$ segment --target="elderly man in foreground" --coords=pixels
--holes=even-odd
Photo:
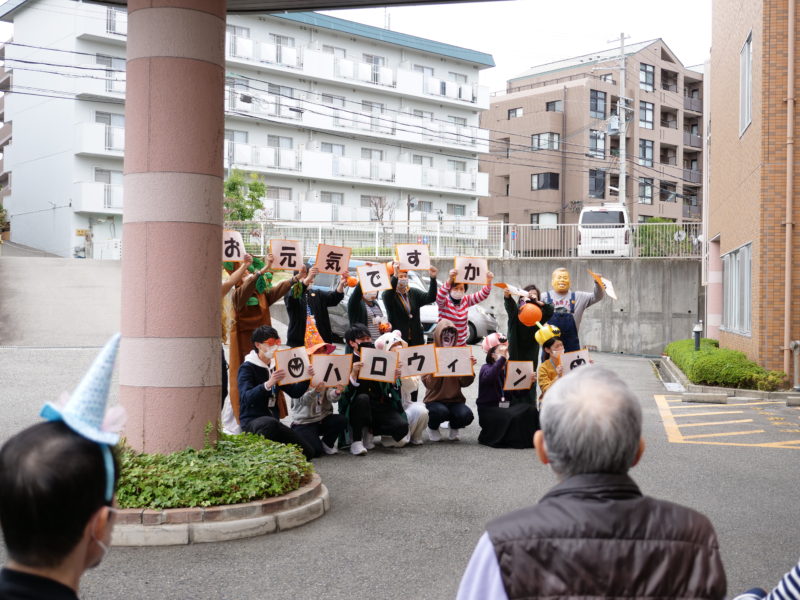
[[[708,519],[694,510],[673,503],[644,496],[626,472],[639,461],[644,449],[641,408],[635,395],[617,375],[601,367],[587,366],[576,370],[556,382],[550,390],[540,416],[542,429],[534,435],[534,444],[539,461],[550,466],[560,481],[536,505],[507,514],[491,522],[479,541],[463,577],[458,594],[459,600],[489,599],[593,597],[620,598],[724,598],[726,581],[715,532]]]

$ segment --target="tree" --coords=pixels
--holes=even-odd
[[[233,169],[224,183],[224,213],[226,221],[248,221],[253,219],[255,212],[264,208],[262,199],[265,195],[267,187],[257,174],[253,173],[246,174],[244,171]]]

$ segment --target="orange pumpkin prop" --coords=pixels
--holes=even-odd
[[[347,280],[347,283],[348,287],[352,288],[359,284],[358,283],[358,278],[353,276],[349,276]]]
[[[535,326],[542,318],[542,311],[536,304],[530,303],[526,303],[519,309],[518,318],[525,326]]]

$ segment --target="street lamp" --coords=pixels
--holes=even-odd
[[[703,330],[703,323],[701,319],[700,321],[695,324],[693,328],[694,342],[694,350],[699,352],[700,346],[700,337]]]

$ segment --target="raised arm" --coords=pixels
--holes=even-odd
[[[252,263],[252,256],[248,254],[245,254],[242,264],[234,271],[230,275],[222,284],[221,291],[221,296],[223,297],[237,284],[241,281]]]

